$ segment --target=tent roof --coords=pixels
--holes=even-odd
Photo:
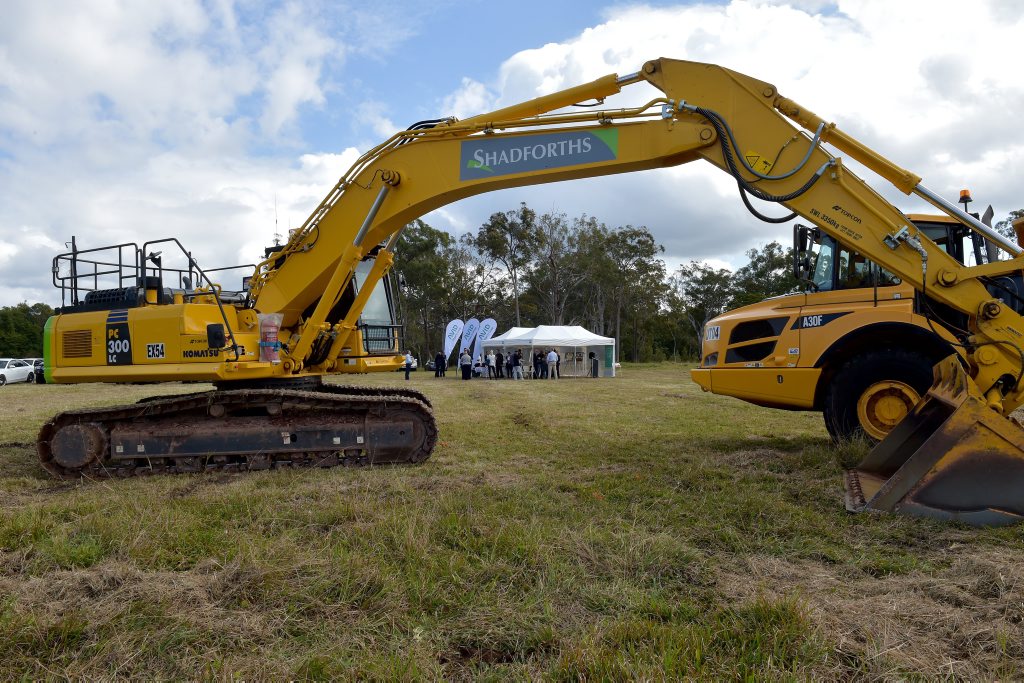
[[[501,335],[490,339],[483,343],[483,347],[534,346],[589,346],[614,345],[614,339],[597,335],[580,326],[556,326],[542,325],[535,328],[513,328]]]
[[[486,341],[502,341],[509,338],[513,338],[531,330],[533,328],[521,327],[513,327],[504,333],[491,338]]]

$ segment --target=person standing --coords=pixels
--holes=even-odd
[[[517,349],[512,356],[512,378],[521,380],[523,379],[522,364],[522,351]]]
[[[493,350],[490,350],[485,357],[487,366],[488,379],[497,379],[496,364],[496,357]]]
[[[514,352],[506,355],[506,361],[507,379],[513,379],[513,366]]]
[[[410,372],[412,368],[413,360],[414,360],[412,355],[411,350],[407,350],[405,357],[405,363],[404,367],[405,371],[405,380],[409,382],[410,376]]]
[[[447,360],[443,352],[439,350],[435,356],[435,378],[443,378],[445,375]]]
[[[548,377],[551,379],[558,379],[559,376],[558,371],[558,353],[552,348],[547,355],[547,359]]]
[[[505,361],[504,354],[499,350],[496,354],[496,368],[497,378],[504,378],[504,367]]]
[[[464,349],[460,357],[460,365],[462,372],[462,379],[467,380],[471,379],[472,371],[472,359],[468,349]]]
[[[592,350],[589,354],[589,358],[591,366],[590,377],[595,378],[599,377],[599,362],[595,353]]]

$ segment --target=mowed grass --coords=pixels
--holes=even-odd
[[[893,516],[847,514],[842,506],[841,461],[858,458],[856,446],[838,452],[828,442],[819,415],[763,409],[699,391],[680,364],[625,366],[618,379],[541,381],[438,380],[421,371],[406,385],[399,373],[350,378],[356,383],[411,386],[425,392],[434,404],[441,435],[432,459],[420,466],[175,476],[84,483],[54,481],[36,464],[33,444],[38,427],[57,410],[129,402],[155,393],[180,393],[194,386],[8,386],[0,389],[0,678],[479,679],[896,679],[919,678],[1018,679],[1024,675],[1024,533],[1020,528],[984,530]]]

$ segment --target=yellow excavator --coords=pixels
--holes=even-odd
[[[850,170],[833,151],[850,156],[906,194],[913,193],[1016,257],[1021,249],[921,184],[921,180],[761,81],[716,65],[658,58],[629,75],[615,75],[461,121],[453,118],[420,122],[368,151],[347,171],[307,221],[255,268],[240,290],[226,291],[174,239],[162,242],[186,255],[176,273],[156,244],[121,246],[124,258],[93,257],[76,249],[54,261],[54,277],[71,300],[46,326],[46,380],[54,382],[206,381],[216,384],[213,391],[158,398],[129,406],[65,412],[42,428],[37,447],[43,466],[59,476],[124,476],[141,473],[423,461],[433,448],[437,432],[428,401],[416,392],[363,389],[322,383],[327,374],[394,368],[399,361],[392,322],[368,313],[403,227],[426,212],[459,199],[495,189],[672,166],[703,159],[732,175],[747,206],[749,196],[783,205],[836,240],[926,293],[930,300],[963,314],[968,325],[954,353],[934,367],[934,384],[917,406],[847,477],[848,508],[884,510],[983,524],[1016,523],[1024,513],[1024,432],[1006,416],[1024,401],[1024,318],[988,290],[987,281],[1021,270],[1019,257],[968,268],[944,252],[899,211]],[[570,111],[571,105],[610,97],[629,85],[647,82],[662,94],[635,108]],[[116,287],[99,287],[102,276],[118,278]]]

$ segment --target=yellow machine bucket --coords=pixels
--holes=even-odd
[[[1004,525],[1024,521],[1024,432],[1016,422],[1001,415],[988,406],[980,391],[964,370],[956,356],[950,356],[935,366],[933,385],[924,398],[858,466],[846,473],[846,508],[851,511],[875,510],[961,521],[977,526]]]

